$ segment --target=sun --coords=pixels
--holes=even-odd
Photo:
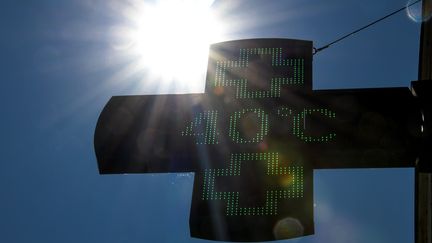
[[[124,25],[116,28],[115,37],[121,40],[116,42],[121,48],[116,51],[121,51],[132,59],[135,72],[141,70],[146,72],[146,77],[141,82],[152,82],[162,86],[186,87],[186,91],[195,90],[199,87],[203,87],[207,65],[209,44],[223,40],[222,23],[217,17],[211,7],[213,0],[159,0],[149,3],[137,2],[124,11],[124,15],[127,20]]]

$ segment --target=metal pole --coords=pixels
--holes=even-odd
[[[415,174],[415,178],[416,186],[415,191],[416,195],[415,230],[415,243],[432,243],[432,236],[431,232],[432,228],[431,219],[432,217],[431,212],[432,174],[421,171],[417,166]],[[423,0],[422,5],[422,12],[423,18],[430,18],[426,21],[422,22],[421,28],[419,62],[419,69],[418,80],[432,80],[432,21],[430,17],[432,12],[431,8],[432,6],[432,0]],[[424,132],[431,133],[430,128],[426,128],[430,130]],[[426,161],[426,163],[431,163],[432,161]],[[425,163],[425,161],[421,161],[421,163]]]

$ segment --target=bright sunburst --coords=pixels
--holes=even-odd
[[[133,71],[145,70],[147,74],[147,79],[141,82],[158,82],[158,86],[168,86],[173,85],[186,87],[187,92],[203,85],[207,63],[209,44],[222,40],[222,23],[217,20],[211,8],[212,0],[159,0],[151,3],[136,2],[123,11],[127,20],[125,24],[116,28],[114,34],[116,41],[117,51],[121,51],[134,60],[133,65]]]

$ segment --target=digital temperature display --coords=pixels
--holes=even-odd
[[[415,161],[415,134],[409,127],[421,120],[419,112],[395,106],[395,101],[382,99],[383,91],[388,96],[395,97],[401,102],[414,102],[407,88],[312,91],[312,42],[286,39],[252,39],[218,43],[211,46],[210,50],[205,93],[199,94],[148,95],[136,96],[113,96],[100,115],[95,134],[95,147],[100,173],[104,174],[123,173],[152,173],[195,172],[190,221],[191,236],[211,240],[238,241],[265,241],[298,237],[314,233],[313,212],[313,168],[356,168],[369,167],[372,161],[373,167],[406,166],[406,161]]]

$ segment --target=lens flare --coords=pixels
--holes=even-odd
[[[288,217],[282,219],[278,221],[274,227],[273,232],[274,236],[277,240],[282,239],[292,238],[302,236],[304,232],[304,228],[302,224],[298,219],[290,217]]]
[[[406,5],[406,12],[408,17],[413,21],[419,23],[424,22],[430,19],[431,15],[430,14],[426,16],[422,16],[422,7],[423,1],[421,1],[417,3],[414,3],[418,0],[409,0]]]

